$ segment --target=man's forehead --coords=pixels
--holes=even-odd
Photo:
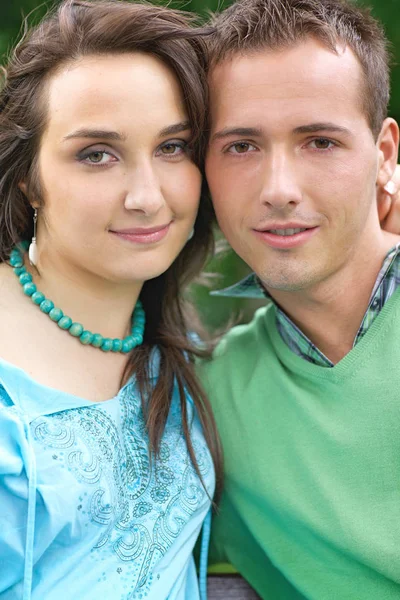
[[[335,52],[316,39],[309,37],[293,45],[277,49],[261,48],[256,50],[231,54],[218,64],[213,67],[210,72],[210,82],[213,87],[223,80],[226,86],[232,81],[240,82],[240,78],[247,82],[249,73],[254,74],[252,70],[257,69],[257,76],[253,83],[266,83],[275,70],[281,71],[283,65],[285,65],[285,72],[290,76],[312,74],[325,75],[327,67],[337,67],[345,70],[345,75],[350,70],[361,67],[352,49],[342,44],[338,44]],[[299,73],[298,66],[303,67]]]
[[[293,111],[296,107],[300,108],[303,103],[317,106],[325,103],[331,106],[335,103],[351,103],[360,109],[360,95],[362,71],[357,59],[349,48],[339,49],[337,54],[313,39],[309,39],[298,45],[280,50],[263,50],[244,55],[238,54],[230,57],[214,68],[210,75],[210,88],[211,114],[214,121],[229,113],[235,118],[245,112],[250,114],[259,109],[273,110],[275,104],[277,109]]]

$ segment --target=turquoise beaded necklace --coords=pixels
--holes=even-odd
[[[37,290],[37,286],[33,283],[31,274],[27,272],[24,263],[23,255],[19,247],[15,247],[11,252],[9,262],[18,278],[25,295],[31,298],[32,302],[39,307],[42,312],[48,315],[50,319],[58,325],[61,329],[66,331],[85,345],[90,345],[100,349],[105,352],[118,352],[126,354],[143,342],[143,338],[145,323],[145,313],[141,301],[138,300],[133,312],[131,334],[122,339],[118,338],[113,339],[104,337],[98,333],[93,333],[84,329],[82,324],[75,322],[59,308],[55,307],[53,302],[45,297],[43,293]],[[21,248],[26,251],[26,243],[21,243]]]

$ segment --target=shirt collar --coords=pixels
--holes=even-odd
[[[266,297],[270,297],[259,281],[257,276],[254,272],[250,274],[238,282],[228,287],[218,290],[212,291],[211,295],[215,296],[230,297],[234,298],[236,297],[256,299],[261,299]]]
[[[215,290],[211,292],[211,296],[216,296],[236,298],[239,297],[253,299],[261,299],[266,298],[274,301],[270,295],[262,285],[257,275],[253,272],[234,284],[220,290]],[[400,252],[400,241],[397,245],[390,249],[385,258],[373,290],[372,295],[373,297],[377,289],[390,268],[394,260]]]
[[[354,342],[354,346],[366,332],[373,321],[379,313],[383,305],[400,283],[400,266],[398,258],[400,254],[400,242],[388,252],[384,260],[373,289],[369,305]],[[306,360],[323,367],[333,367],[334,365],[305,335],[291,320],[275,302],[276,308],[276,325],[283,340],[294,353]],[[237,283],[222,290],[216,291],[213,295],[230,297],[253,298],[265,298],[274,301],[262,285],[256,274],[252,273]]]

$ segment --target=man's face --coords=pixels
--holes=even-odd
[[[362,265],[367,255],[377,250],[382,242],[376,207],[376,178],[383,159],[362,109],[361,96],[363,88],[361,67],[350,49],[341,49],[337,55],[312,38],[294,47],[278,51],[260,51],[251,55],[233,57],[215,68],[211,74],[211,108],[212,126],[206,166],[207,177],[220,227],[233,248],[259,276],[267,288],[291,291],[309,289],[358,261]]]

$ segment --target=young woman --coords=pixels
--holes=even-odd
[[[65,0],[18,44],[7,66],[0,101],[0,321],[0,599],[51,600],[58,598],[129,600],[194,600],[200,596],[191,552],[209,507],[222,461],[210,408],[193,375],[193,352],[185,325],[182,288],[201,268],[212,244],[210,208],[202,194],[201,161],[206,95],[201,63],[202,43],[182,13],[146,4],[74,0]]]

